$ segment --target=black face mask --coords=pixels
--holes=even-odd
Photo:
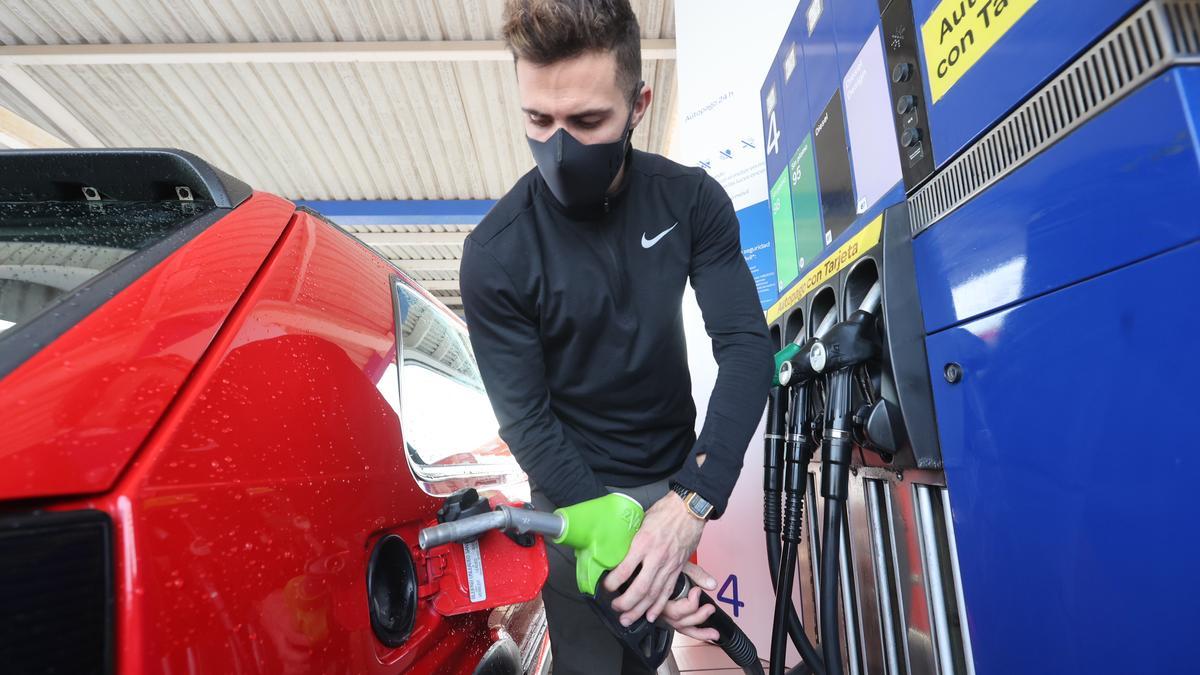
[[[611,142],[585,145],[561,128],[545,141],[538,141],[527,137],[535,161],[543,178],[554,195],[563,206],[570,208],[594,206],[601,203],[621,167],[630,135],[630,127],[634,105],[644,83],[639,82],[630,106],[630,112],[623,131],[618,139]]]

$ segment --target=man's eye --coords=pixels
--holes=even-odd
[[[546,116],[533,114],[529,114],[529,121],[536,126],[543,127],[550,124],[550,119]]]
[[[600,125],[600,121],[581,121],[576,124],[579,128],[587,130],[594,129]]]

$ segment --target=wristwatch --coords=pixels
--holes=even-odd
[[[701,520],[707,520],[714,510],[714,506],[697,493],[671,480],[670,485],[671,490],[681,498],[691,515]]]

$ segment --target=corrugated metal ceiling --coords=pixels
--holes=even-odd
[[[497,199],[532,163],[523,137],[513,65],[506,61],[412,63],[261,63],[24,66],[20,67],[108,146],[171,146],[188,148],[259,188],[299,199]],[[503,0],[406,1],[272,0],[6,0],[0,3],[0,45],[145,44],[497,40]],[[646,60],[643,77],[656,89],[657,101],[634,137],[638,147],[663,151],[676,74],[673,60]],[[672,38],[674,33],[673,3],[660,0],[635,1],[645,38]],[[0,104],[57,135],[68,136],[54,122],[0,79]]]
[[[0,52],[0,105],[71,143],[90,134],[105,146],[185,147],[258,188],[296,199],[496,199],[532,166],[522,127],[513,65],[505,59],[266,63],[216,62],[13,65]],[[498,40],[503,0],[0,0],[0,44],[7,46],[53,45],[124,45],[479,41]],[[675,62],[670,58],[644,61],[644,79],[653,86],[657,99],[633,139],[638,147],[662,153],[667,143],[675,93]],[[633,0],[645,39],[674,38],[674,0]],[[380,246],[404,268],[406,260],[458,259],[461,245]],[[417,278],[447,281],[457,276],[457,263],[452,270],[411,269]],[[434,291],[453,300],[456,291]]]

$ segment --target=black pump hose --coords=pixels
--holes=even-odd
[[[765,675],[758,653],[753,643],[726,612],[706,593],[700,592],[700,604],[713,605],[716,609],[712,616],[697,626],[704,628],[716,628],[720,637],[714,643],[721,648],[731,659],[738,666],[748,675]],[[805,663],[787,672],[787,675],[810,675],[811,671]]]
[[[843,667],[838,624],[839,572],[839,558],[841,527],[843,504],[838,499],[825,500],[825,514],[821,570],[821,625],[823,629],[822,642],[824,658],[828,673],[843,673]]]
[[[840,555],[842,528],[849,486],[849,469],[853,445],[850,435],[850,392],[852,383],[851,370],[843,367],[830,376],[826,413],[827,426],[823,438],[822,473],[822,494],[825,507],[824,528],[822,538],[821,571],[821,618],[823,657],[827,675],[843,675],[843,665],[838,624]]]
[[[772,675],[784,674],[787,643],[783,631],[776,629],[772,636],[771,653],[770,663]],[[777,587],[777,592],[774,613],[774,626],[780,626],[786,621],[788,608],[791,604],[788,597],[784,592],[790,593],[790,585],[786,583]],[[788,544],[783,547],[781,560],[778,575],[781,579],[786,579],[795,575],[796,551],[796,545]],[[810,663],[806,660],[802,665],[806,672],[812,672]]]
[[[755,675],[765,675],[755,647],[748,637],[733,621],[726,612],[722,609],[705,593],[701,593],[700,600],[701,604],[709,604],[716,607],[716,611],[700,626],[715,628],[720,636],[715,642],[731,659],[735,664],[742,668],[744,673]]]
[[[742,668],[745,673],[752,675],[765,675],[754,644],[727,613],[706,593],[701,591],[699,598],[699,606],[712,605],[715,611],[709,618],[696,626],[700,628],[713,628],[718,632],[719,638],[713,642],[724,651],[736,665]],[[677,599],[684,597],[690,592],[692,585],[690,579],[680,573],[672,597]]]
[[[793,604],[788,602],[787,632],[800,653],[803,661],[800,667],[816,675],[824,675],[822,660],[818,649],[809,640]],[[782,553],[781,543],[778,534],[767,533],[767,548],[772,584],[773,588],[778,589],[779,569]],[[778,506],[778,495],[776,495],[776,503]],[[807,671],[796,669],[801,673]]]
[[[790,393],[790,410],[786,440],[783,447],[785,470],[774,461],[776,476],[764,484],[764,528],[767,532],[768,561],[776,600],[772,637],[771,657],[772,673],[779,674],[783,672],[788,636],[793,641],[802,657],[801,672],[823,673],[823,664],[817,650],[808,639],[791,598],[798,547],[801,538],[804,498],[807,485],[807,465],[812,456],[812,445],[804,434],[804,424],[807,417],[808,390],[805,385],[788,392],[784,391],[784,399]],[[778,490],[781,474],[786,476],[784,487],[786,499],[781,529],[779,522],[780,507]],[[772,422],[777,423],[776,410],[771,408]],[[780,533],[783,540],[782,552],[780,548]]]

